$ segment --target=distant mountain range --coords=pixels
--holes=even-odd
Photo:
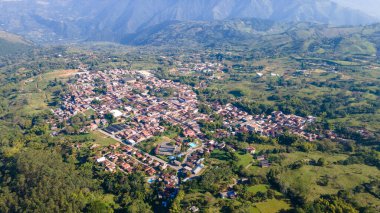
[[[105,1],[93,0],[0,0],[0,29],[19,34],[36,42],[58,41],[89,40],[112,41],[130,43],[127,39],[133,37],[135,40],[138,33],[146,35],[150,32],[155,32],[167,28],[170,24],[181,22],[203,21],[208,22],[252,18],[257,18],[277,22],[310,22],[337,25],[349,25],[370,24],[378,21],[378,17],[372,16],[364,10],[357,10],[342,6],[341,2],[336,3],[331,0],[121,0],[109,0]]]
[[[358,10],[370,15],[379,19],[380,17],[379,9],[380,7],[380,0],[364,0],[366,1],[360,0],[331,0],[345,7],[347,7],[353,9]]]
[[[129,45],[160,46],[175,47],[179,48],[183,47],[190,48],[209,47],[215,49],[238,49],[248,51],[254,51],[258,54],[262,53],[266,55],[288,54],[329,55],[364,55],[371,56],[380,55],[380,24],[376,24],[363,26],[341,27],[330,27],[324,24],[299,23],[277,23],[272,21],[256,19],[240,19],[236,20],[212,21],[207,22],[203,21],[183,22],[167,23],[163,26],[152,27],[134,34],[130,34],[120,41]]]

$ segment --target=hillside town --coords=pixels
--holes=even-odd
[[[190,86],[169,80],[156,78],[150,71],[132,71],[116,69],[111,70],[91,72],[82,69],[69,84],[70,92],[63,97],[61,107],[54,110],[55,114],[60,122],[64,122],[77,115],[93,112],[92,121],[81,131],[99,131],[103,134],[115,139],[118,143],[100,150],[94,160],[101,165],[109,172],[121,171],[127,174],[138,171],[145,173],[149,183],[164,179],[166,196],[170,196],[179,186],[178,176],[169,174],[180,174],[188,180],[202,173],[207,167],[204,161],[206,155],[217,149],[227,149],[234,150],[234,148],[223,142],[223,138],[233,135],[239,132],[251,132],[270,137],[277,137],[285,131],[295,134],[309,141],[315,140],[319,136],[305,131],[307,125],[314,122],[315,118],[311,116],[306,118],[294,115],[287,115],[279,111],[275,111],[269,115],[251,115],[235,106],[229,103],[225,105],[216,102],[208,104],[214,113],[220,115],[223,120],[223,126],[217,130],[218,136],[218,141],[207,139],[201,127],[199,122],[213,122],[213,116],[199,112],[199,102],[196,94]],[[168,125],[180,128],[181,136],[159,143],[152,151],[139,149],[139,144],[163,133],[167,130]],[[270,162],[263,156],[257,156],[260,167],[270,167]],[[255,153],[255,147],[248,147],[246,151],[251,154]]]

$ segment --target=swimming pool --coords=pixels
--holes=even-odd
[[[198,144],[191,142],[193,143],[189,143],[189,146],[192,148],[196,147],[197,145]]]

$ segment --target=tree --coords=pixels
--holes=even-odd
[[[315,144],[308,142],[297,142],[296,145],[297,143],[297,147],[301,150],[299,151],[308,152],[316,150],[316,148],[317,148]]]
[[[112,115],[114,114],[108,113],[104,115],[104,118],[111,124],[116,122],[116,118]]]
[[[288,133],[290,132],[286,132],[280,136],[279,139],[279,143],[282,144],[287,145],[291,145],[296,142],[301,141],[301,138],[299,136],[292,134]]]
[[[170,209],[170,213],[180,213],[182,212],[181,207],[181,202],[184,198],[185,194],[183,190],[180,190],[178,193],[177,197],[174,200]]]
[[[306,207],[305,211],[308,212],[325,212],[338,213],[342,212],[347,213],[356,213],[360,212],[358,211],[349,203],[348,203],[344,200],[336,196],[326,195],[328,196],[323,196],[312,204],[311,206]]]
[[[100,105],[101,104],[101,100],[97,99],[93,99],[91,102],[91,104],[96,105]]]
[[[267,194],[268,199],[273,199],[275,197],[276,193],[274,190],[270,189],[268,189]]]
[[[15,209],[21,209],[33,212],[67,212],[80,211],[84,210],[87,205],[88,200],[96,196],[95,191],[100,187],[95,181],[87,177],[82,176],[73,164],[65,163],[60,155],[54,151],[29,149],[21,152],[12,159],[2,159],[6,164],[1,172],[1,179],[7,173],[12,175],[7,177],[8,181],[0,183],[0,188],[8,188],[10,193],[4,197],[1,193],[0,198],[2,200],[1,209],[9,209],[10,212],[19,212]]]
[[[86,210],[86,212],[91,213],[113,213],[113,209],[106,203],[103,202],[99,200],[94,200],[96,201],[91,202],[88,206]]]
[[[317,162],[317,165],[320,166],[324,166],[326,164],[326,160],[323,158],[319,158]]]
[[[129,207],[128,205],[127,212],[132,213],[153,213],[152,209],[151,208],[148,204],[143,201],[139,199],[136,200],[135,199]]]

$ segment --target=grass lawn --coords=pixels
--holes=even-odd
[[[248,208],[250,209],[247,209],[248,212],[253,213],[260,213],[261,211],[256,207],[252,206],[250,207]]]
[[[261,213],[275,213],[280,211],[281,210],[287,210],[291,209],[291,207],[289,203],[284,200],[271,199],[264,202],[257,203],[256,206]]]
[[[269,187],[269,186],[264,184],[260,184],[258,185],[250,186],[248,189],[248,191],[253,193],[256,194],[258,192],[263,192],[263,193],[267,192],[267,191]]]
[[[211,212],[218,212],[220,211],[220,207],[217,204],[220,199],[214,197],[211,193],[208,192],[204,193],[200,193],[196,192],[194,193],[190,193],[186,194],[184,200],[183,198],[182,204],[188,208],[192,206],[194,202],[195,203],[200,203],[203,205],[201,206],[197,206],[203,209],[210,209],[214,210]]]
[[[90,138],[94,139],[95,141],[93,142],[102,146],[108,146],[112,144],[119,143],[116,140],[105,135],[98,131],[94,131],[89,134]]]
[[[87,134],[79,135],[66,135],[65,137],[69,138],[67,139],[72,139],[76,141],[87,142],[89,143],[87,144],[97,144],[101,146],[108,146],[112,144],[118,143],[118,141],[105,135],[100,132],[96,131],[94,131]]]
[[[238,166],[242,166],[245,167],[252,163],[253,159],[253,156],[250,154],[248,154],[236,152],[236,153],[238,156],[239,160],[237,164]],[[230,155],[229,155],[227,151],[221,150],[217,150],[216,148],[211,154],[211,158],[213,158],[222,161],[228,161],[232,160]]]
[[[256,153],[261,151],[272,150],[275,148],[281,148],[281,145],[276,145],[278,146],[266,144],[253,144],[253,145],[256,149]]]
[[[217,159],[222,161],[226,161],[230,160],[230,157],[229,157],[227,152],[222,150],[215,149],[211,154],[211,158]]]
[[[238,166],[242,166],[245,167],[252,163],[253,159],[253,156],[250,154],[240,154],[238,155],[239,159]]]
[[[258,166],[254,165],[253,165],[249,167],[248,168],[249,173],[253,175],[257,175],[265,177],[267,173],[272,168],[270,167],[266,168],[262,168]]]

